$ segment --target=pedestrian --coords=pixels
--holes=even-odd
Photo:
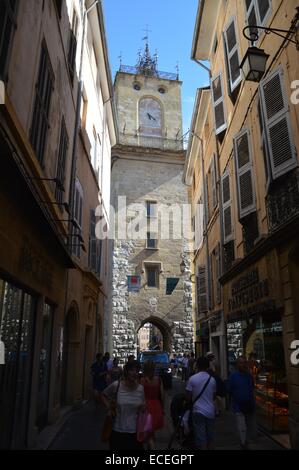
[[[188,369],[189,359],[187,355],[188,354],[184,354],[183,356],[182,363],[182,381],[187,381]]]
[[[216,394],[216,380],[208,373],[209,363],[206,357],[202,357],[197,360],[197,366],[198,372],[189,379],[186,388],[186,401],[193,404],[192,407],[192,418],[195,448],[199,450],[212,450],[214,446],[215,410],[214,401]]]
[[[92,364],[91,369],[91,373],[93,380],[93,387],[95,403],[97,405],[101,400],[101,395],[102,391],[106,388],[107,384],[107,366],[102,354],[97,352],[96,357],[96,361]]]
[[[232,404],[235,415],[237,428],[239,436],[241,449],[247,450],[248,448],[250,438],[255,439],[256,435],[256,423],[255,408],[254,387],[253,376],[249,373],[248,362],[244,357],[240,357],[237,361],[237,370],[230,375],[229,380],[229,391],[232,398]]]
[[[188,376],[191,377],[195,372],[195,365],[196,363],[194,351],[193,353],[192,351],[188,362]]]
[[[112,370],[111,368],[110,373],[111,382],[117,381],[120,379],[122,372],[122,370],[120,366],[119,367],[119,362],[118,358],[114,358],[112,366]]]
[[[144,389],[146,403],[146,407],[147,411],[151,414],[152,418],[152,427],[153,431],[149,436],[147,440],[148,445],[150,450],[155,450],[155,431],[164,427],[163,397],[163,386],[160,377],[155,376],[155,365],[153,361],[149,360],[144,363],[143,376],[140,382],[143,385]]]
[[[145,403],[144,388],[139,382],[139,374],[140,366],[137,361],[130,361],[124,366],[123,375],[119,381],[115,381],[108,386],[103,392],[103,402],[109,413],[115,413],[115,417],[113,421],[112,431],[109,442],[110,450],[142,450],[142,443],[138,442],[137,437],[137,418],[139,411],[145,411]]]
[[[178,371],[178,359],[176,354],[174,354],[172,359],[171,361],[173,377],[177,377]]]
[[[220,416],[222,408],[222,398],[225,398],[227,393],[226,388],[226,386],[224,382],[220,376],[219,369],[216,358],[215,354],[211,351],[209,351],[206,355],[207,360],[208,358],[209,363],[209,367],[208,371],[214,378],[216,382],[216,388],[215,409],[216,417]]]

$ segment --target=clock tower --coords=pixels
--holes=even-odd
[[[111,242],[113,264],[111,281],[112,287],[106,324],[107,349],[123,361],[131,354],[136,355],[140,348],[139,334],[144,325],[150,325],[161,333],[159,347],[170,353],[183,353],[193,351],[192,285],[188,268],[189,241],[183,232],[174,234],[174,226],[178,226],[181,221],[174,222],[173,208],[183,213],[183,206],[188,204],[187,190],[182,181],[185,154],[182,135],[181,90],[182,83],[177,74],[162,72],[157,69],[157,55],[151,56],[147,40],[144,51],[139,57],[136,66],[121,65],[115,77],[115,101],[118,124],[118,143],[112,150],[112,202],[115,212],[115,237]],[[146,228],[143,236],[135,237],[128,228],[136,215],[136,205],[144,207]],[[119,230],[119,211],[124,211],[123,202],[120,210],[120,198],[126,201],[125,214],[126,230]],[[161,221],[169,225],[169,236],[160,236]],[[187,267],[186,273],[181,274],[180,267],[183,258]],[[150,223],[158,221],[154,234],[150,228]],[[133,289],[130,283],[133,278],[137,288]]]

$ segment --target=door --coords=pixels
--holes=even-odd
[[[0,279],[0,324],[1,338],[5,345],[5,365],[0,366],[0,449],[6,449],[13,448],[17,449],[24,448],[26,444],[31,380],[33,349],[33,336],[36,302],[34,298],[22,290]]]
[[[48,420],[49,395],[50,377],[51,358],[52,350],[53,311],[50,305],[45,302],[43,312],[42,340],[40,352],[39,373],[38,405],[37,410],[37,425],[40,432],[47,424]]]

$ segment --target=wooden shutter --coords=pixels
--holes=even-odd
[[[96,219],[95,214],[95,210],[91,208],[90,213],[90,220],[89,241],[89,264],[90,268],[92,271],[96,271],[97,265],[97,242],[95,234]]]
[[[227,126],[225,114],[224,101],[222,78],[221,74],[218,75],[211,80],[212,98],[213,106],[214,110],[215,128],[216,135],[217,135],[224,131]]]
[[[230,90],[233,91],[238,86],[242,79],[241,71],[240,66],[240,57],[237,36],[235,19],[229,25],[224,34],[226,50],[227,58],[228,69],[228,73],[230,85]]]
[[[217,205],[218,201],[217,192],[217,176],[216,157],[214,153],[211,166],[211,173],[212,193],[212,202],[213,208],[214,210]]]
[[[66,129],[64,119],[62,119],[60,135],[59,149],[57,166],[56,177],[60,183],[59,185],[56,185],[55,193],[55,197],[58,202],[62,203],[63,196],[63,192],[61,186],[63,186],[65,181],[65,168],[66,158],[68,147],[68,138]]]
[[[101,240],[96,240],[97,246],[97,253],[96,251],[97,262],[96,271],[99,276],[100,276],[101,272],[101,268],[102,252],[102,245],[103,241]]]
[[[207,293],[206,272],[206,267],[204,266],[199,266],[198,268],[197,285],[197,291],[198,311],[199,313],[203,313],[207,312],[208,308],[207,307]]]
[[[230,177],[228,173],[225,173],[222,177],[222,182],[221,186],[222,190],[223,212],[223,222],[224,240],[225,244],[233,238],[232,215],[231,192],[230,181]]]
[[[268,144],[271,172],[274,180],[297,166],[297,162],[295,148],[293,143],[291,127],[288,104],[284,89],[282,69],[277,70],[268,77],[262,81],[260,87],[264,119]]]
[[[219,242],[216,248],[216,277],[217,281],[216,296],[216,300],[219,305],[221,302],[221,285],[219,280],[221,276],[221,263],[220,248],[220,244]]]
[[[256,204],[254,190],[254,182],[251,151],[249,143],[249,131],[244,130],[234,137],[234,150],[236,174],[237,179],[238,197],[239,218],[241,219],[256,210]]]

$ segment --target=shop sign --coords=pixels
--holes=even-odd
[[[37,252],[29,241],[27,237],[24,237],[19,258],[19,266],[22,271],[25,272],[41,285],[46,286],[50,289],[52,288],[53,276],[53,271],[51,265]]]
[[[141,276],[139,275],[137,276],[133,276],[129,275],[128,277],[127,275],[128,292],[139,292],[141,287]]]
[[[237,316],[251,316],[264,313],[268,311],[274,311],[276,308],[274,299],[269,299],[270,294],[269,281],[267,278],[261,278],[260,276],[258,267],[255,268],[245,274],[231,284],[229,296],[226,304],[228,309],[228,315],[237,314]]]

